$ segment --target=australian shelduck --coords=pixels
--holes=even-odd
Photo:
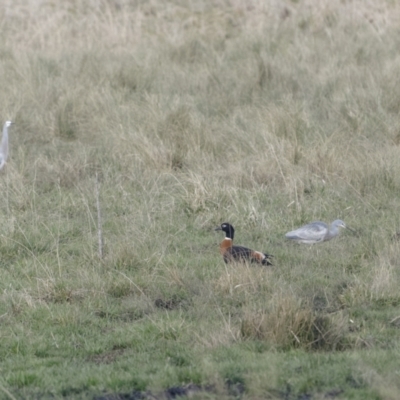
[[[216,228],[215,230],[220,230],[224,231],[226,235],[224,240],[220,243],[220,252],[222,255],[225,263],[237,261],[246,262],[251,262],[258,263],[264,265],[273,265],[269,260],[272,256],[268,254],[257,251],[252,250],[248,248],[240,246],[233,246],[234,233],[234,229],[232,225],[228,223],[222,223],[221,226]]]

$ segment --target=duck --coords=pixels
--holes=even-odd
[[[220,252],[223,257],[224,262],[227,263],[238,261],[241,262],[248,262],[257,263],[263,265],[271,265],[273,264],[269,261],[272,255],[258,251],[253,250],[245,247],[233,245],[234,233],[235,232],[234,228],[230,223],[224,222],[219,227],[215,228],[216,231],[220,230],[226,233],[225,239],[220,243]]]

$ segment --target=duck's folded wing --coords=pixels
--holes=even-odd
[[[267,260],[273,256],[257,251],[241,246],[233,246],[226,252],[227,259],[236,260],[238,261],[241,260],[259,263],[265,265],[273,265]]]
[[[230,248],[229,251],[231,255],[234,259],[245,258],[249,259],[251,258],[253,254],[253,250],[250,249],[242,246],[234,246]]]

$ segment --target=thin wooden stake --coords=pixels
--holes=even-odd
[[[103,260],[103,243],[102,226],[102,222],[100,205],[100,201],[99,186],[100,186],[98,174],[96,171],[96,199],[97,207],[98,227],[98,246],[99,258]]]

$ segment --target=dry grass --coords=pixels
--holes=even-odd
[[[348,316],[342,312],[338,312],[332,315],[323,314],[319,315],[313,312],[312,308],[304,304],[299,300],[286,293],[276,293],[268,304],[268,309],[262,311],[244,312],[241,330],[243,338],[256,339],[266,341],[279,348],[283,349],[287,349],[300,347],[309,350],[342,350],[350,346],[349,340],[347,339],[348,327]]]
[[[19,398],[54,396],[91,398],[98,393],[160,390],[190,383],[213,388],[206,395],[250,398],[311,396],[324,399],[338,389],[342,398],[396,398],[397,384],[399,294],[399,217],[400,119],[398,33],[400,7],[393,1],[229,1],[63,1],[4,1],[0,7],[0,100],[1,120],[16,120],[10,135],[11,158],[0,176],[0,252],[1,256],[0,347],[3,392]],[[274,267],[224,264],[217,250],[220,238],[212,228],[227,220],[236,227],[236,243],[274,254]],[[284,242],[284,233],[310,220],[331,220],[341,218],[357,232],[346,232],[331,242],[309,249]],[[100,261],[97,246],[96,173],[100,178],[100,200],[103,220],[104,256]]]

